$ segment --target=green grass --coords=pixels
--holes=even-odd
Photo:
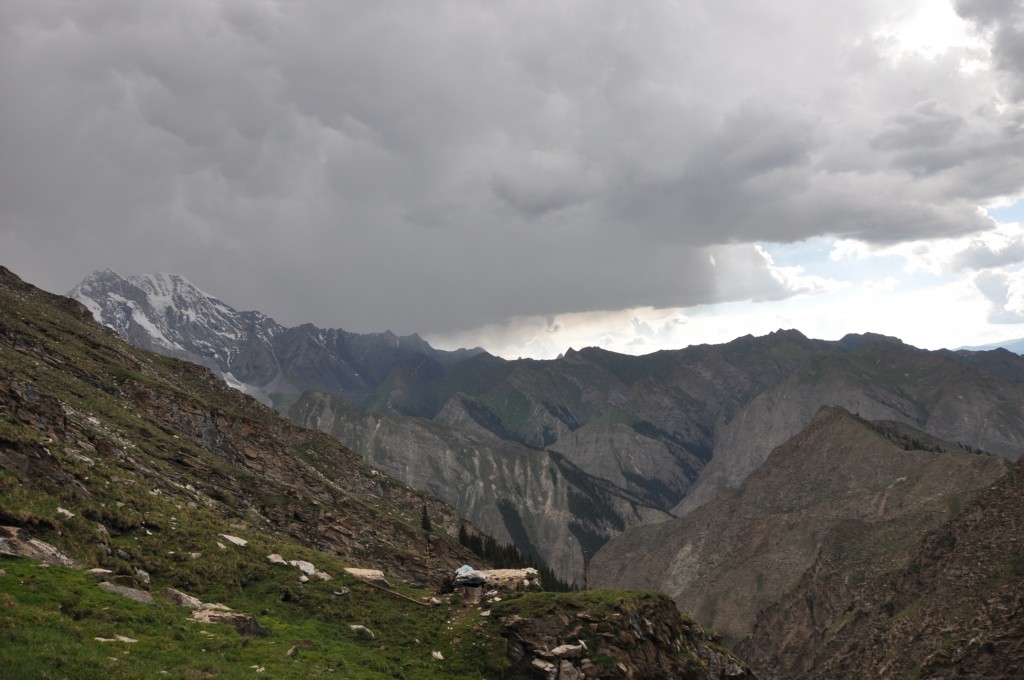
[[[493,677],[500,672],[505,644],[489,628],[470,625],[479,612],[448,607],[421,607],[343,576],[331,581],[298,586],[296,569],[279,565],[228,605],[253,614],[271,633],[265,637],[244,638],[228,625],[191,622],[188,611],[157,599],[152,605],[140,604],[97,588],[96,578],[84,572],[56,567],[44,568],[26,559],[3,559],[0,566],[7,573],[0,578],[0,630],[5,642],[0,648],[0,678],[135,678],[168,676],[178,678],[304,678],[324,676],[355,678],[464,678]],[[356,622],[375,632],[373,640],[349,628]],[[119,635],[134,639],[136,643],[96,641]],[[431,657],[435,650],[446,656],[442,662]],[[294,645],[300,647],[294,657],[285,655]],[[253,666],[265,668],[259,675]]]
[[[538,617],[560,611],[585,611],[592,616],[601,618],[625,607],[633,607],[653,603],[666,596],[657,593],[637,591],[601,590],[588,591],[523,593],[504,600],[493,607],[494,615],[501,616],[514,614],[525,618]]]
[[[450,623],[463,613],[459,605],[421,606],[371,587],[343,573],[344,566],[362,566],[316,550],[271,525],[258,513],[288,506],[310,507],[289,485],[258,480],[258,472],[234,465],[150,414],[130,395],[146,388],[186,406],[196,397],[213,417],[233,419],[244,427],[270,417],[199,368],[132,349],[120,350],[106,331],[16,297],[5,297],[0,330],[15,341],[0,344],[1,379],[18,381],[8,398],[23,399],[25,411],[42,420],[34,424],[11,410],[0,411],[0,449],[14,464],[0,468],[0,515],[90,567],[101,567],[130,582],[141,568],[148,573],[157,602],[146,606],[101,590],[95,577],[82,571],[41,566],[24,559],[0,559],[0,674],[0,678],[395,678],[490,678],[500,674],[505,642],[489,629],[466,626],[454,635]],[[188,611],[163,602],[158,593],[169,586],[255,616],[270,633],[264,638],[244,638],[228,625],[192,623]],[[333,497],[361,507],[380,520],[418,526],[422,502],[417,495],[407,509],[338,488]],[[331,458],[339,466],[353,463],[317,436],[300,434],[281,444],[255,438],[255,445],[279,447],[288,455],[327,467],[318,457]],[[269,553],[310,561],[335,578],[301,584],[297,567],[270,564]],[[394,547],[364,541],[386,559],[403,557]],[[250,540],[246,548],[227,544],[218,533],[236,534]],[[432,593],[399,584],[398,591],[417,600]],[[46,432],[63,432],[62,417],[71,425],[72,438],[58,441]],[[350,630],[357,623],[376,633],[372,640]],[[95,641],[118,635],[136,639],[136,643]],[[293,658],[285,654],[295,644],[301,648]],[[29,462],[28,472],[19,471],[18,460]],[[75,514],[69,518],[57,512],[58,506]],[[444,653],[443,662],[431,657],[434,650]]]
[[[0,630],[6,644],[0,646],[0,678],[74,678],[102,680],[128,678],[284,678],[337,677],[361,679],[394,678],[495,678],[508,666],[499,618],[514,614],[525,618],[585,611],[598,617],[655,602],[660,597],[650,593],[595,591],[571,593],[524,593],[495,604],[488,618],[474,608],[464,608],[454,599],[434,608],[419,606],[373,588],[340,572],[335,579],[298,584],[296,568],[269,564],[260,577],[224,602],[234,609],[251,613],[271,632],[265,637],[245,638],[225,624],[201,624],[189,620],[189,611],[156,598],[154,604],[140,604],[99,589],[96,577],[79,570],[41,566],[24,558],[0,559]],[[349,628],[353,623],[365,626],[375,633],[373,640]],[[602,641],[587,631],[581,634],[595,650]],[[97,641],[119,635],[134,639],[136,643]],[[327,566],[331,557],[319,555],[312,557]],[[405,594],[416,597],[427,593],[405,588]],[[434,659],[433,652],[440,651],[444,660]],[[294,645],[298,654],[286,656]]]

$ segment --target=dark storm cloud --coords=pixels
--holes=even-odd
[[[960,70],[961,49],[933,58],[891,56],[892,42],[875,32],[906,9],[905,4],[870,0],[850,3],[709,1],[524,3],[181,0],[176,2],[12,0],[0,6],[0,252],[6,265],[38,284],[65,291],[93,269],[110,266],[125,274],[163,270],[179,272],[237,307],[262,309],[286,323],[309,321],[359,330],[440,331],[465,328],[514,316],[783,297],[792,291],[748,244],[833,235],[880,243],[962,234],[990,227],[975,206],[1024,191],[1024,126],[990,72]],[[1020,15],[1014,3],[960,2],[957,9],[990,36],[997,73],[1020,79]]]

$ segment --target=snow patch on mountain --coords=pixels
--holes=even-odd
[[[285,405],[309,389],[332,391],[347,395],[355,403],[368,398],[392,368],[414,355],[423,355],[440,362],[457,361],[483,351],[479,348],[454,352],[438,351],[417,335],[398,337],[389,331],[365,335],[335,329],[321,329],[309,324],[287,329],[259,311],[240,312],[200,289],[180,275],[165,273],[124,277],[107,268],[90,275],[66,295],[85,304],[97,320],[137,346],[204,365],[217,373],[230,385],[268,404]]]
[[[232,374],[232,362],[237,356],[242,343],[263,345],[263,351],[273,356],[271,340],[281,329],[271,318],[258,313],[237,311],[213,296],[203,291],[182,276],[163,272],[152,275],[122,277],[110,268],[94,273],[66,295],[85,305],[97,320],[135,344],[159,352],[205,365],[218,373],[230,384],[267,402],[267,395],[261,390]]]

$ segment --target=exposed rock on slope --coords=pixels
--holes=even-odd
[[[645,505],[640,499],[604,480],[584,473],[558,454],[483,435],[441,426],[422,419],[356,412],[345,405],[341,398],[307,392],[289,411],[292,418],[347,442],[375,467],[415,487],[423,489],[448,502],[480,528],[502,542],[512,542],[567,578],[582,584],[585,559],[627,526],[670,518],[667,513]]]
[[[737,647],[768,677],[789,678],[883,677],[894,678],[1024,678],[1024,462],[1018,462],[1014,470],[985,490],[947,524],[925,535],[915,544],[908,560],[890,570],[883,564],[868,569],[851,554],[861,546],[871,547],[870,535],[824,551],[791,593],[759,616],[751,636]]]
[[[839,408],[823,408],[808,428],[774,451],[765,463],[736,490],[728,492],[684,517],[653,525],[631,528],[605,546],[592,561],[592,582],[600,586],[659,590],[673,596],[681,607],[734,641],[750,633],[758,611],[779,601],[813,563],[823,545],[844,544],[869,531],[873,540],[864,545],[851,569],[903,564],[916,538],[954,514],[976,492],[1006,472],[1007,462],[993,456],[965,453],[953,445],[944,445],[947,452],[904,450],[917,447],[942,448],[937,440],[910,428],[868,423]]]

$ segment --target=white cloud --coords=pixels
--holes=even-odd
[[[974,282],[977,288],[990,304],[987,319],[992,324],[1019,324],[1024,323],[1024,271],[1017,270],[1012,272],[988,271],[981,272],[975,277]]]
[[[952,48],[984,49],[985,44],[971,29],[971,24],[957,13],[948,0],[923,0],[914,4],[907,5],[873,34],[874,38],[884,40],[890,46],[887,52],[890,58],[896,62],[908,56],[936,58]]]
[[[432,336],[427,339],[441,347],[463,347],[470,338],[480,340],[495,353],[507,357],[553,358],[570,347],[600,346],[608,350],[631,354],[643,354],[666,348],[680,348],[694,344],[726,342],[745,334],[763,335],[781,328],[796,328],[810,337],[836,340],[849,333],[875,332],[898,337],[915,346],[933,349],[982,344],[1024,334],[1024,278],[1020,277],[992,293],[1003,311],[998,318],[991,318],[993,305],[977,289],[969,276],[924,287],[907,287],[895,276],[870,281],[822,295],[798,296],[771,303],[740,302],[671,310],[640,308],[613,313],[589,313],[559,316],[559,333],[544,335],[540,319],[521,318],[454,336]],[[990,323],[1014,324],[995,328]]]

